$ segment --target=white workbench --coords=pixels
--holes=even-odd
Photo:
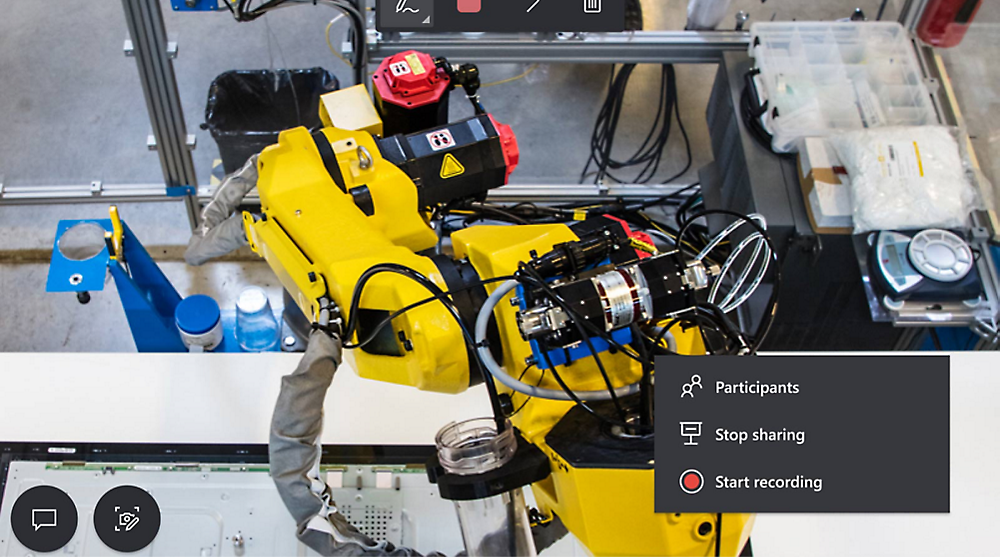
[[[283,354],[176,355],[104,354],[20,354],[0,353],[0,441],[23,441],[201,443],[267,443],[270,418],[281,376],[294,370],[299,356]],[[956,556],[1000,554],[992,531],[1000,519],[1000,355],[991,352],[953,355],[951,379],[951,513],[914,515],[804,514],[759,514],[752,537],[756,554],[768,557],[837,556]],[[323,442],[329,444],[431,444],[438,429],[449,421],[489,415],[490,408],[482,385],[458,396],[426,393],[405,387],[363,380],[345,367],[337,375],[327,401]],[[864,464],[864,455],[858,455],[859,466]]]

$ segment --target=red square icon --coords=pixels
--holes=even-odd
[[[462,13],[479,13],[481,9],[482,0],[457,0],[458,11]]]

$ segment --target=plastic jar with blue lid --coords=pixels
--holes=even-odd
[[[183,299],[177,306],[175,310],[175,323],[186,346],[193,351],[210,351],[216,349],[224,339],[220,308],[217,302],[209,296],[201,294],[196,294]]]

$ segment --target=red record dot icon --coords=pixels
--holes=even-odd
[[[680,487],[686,494],[696,494],[701,490],[704,484],[704,479],[702,474],[698,470],[692,469],[688,469],[681,474],[679,481]]]

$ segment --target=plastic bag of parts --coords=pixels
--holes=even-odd
[[[851,180],[854,229],[855,234],[881,230],[908,230],[932,228],[964,228],[972,211],[986,208],[983,195],[978,191],[981,177],[970,165],[957,129],[940,126],[884,127],[833,134],[830,139]]]
[[[319,97],[328,92],[338,90],[338,80],[327,70],[318,67],[309,69],[277,70],[233,70],[220,74],[210,85],[205,118],[206,125],[218,145],[225,172],[228,175],[240,169],[249,157],[276,143],[280,131],[300,126],[315,130],[322,126],[319,117]]]

